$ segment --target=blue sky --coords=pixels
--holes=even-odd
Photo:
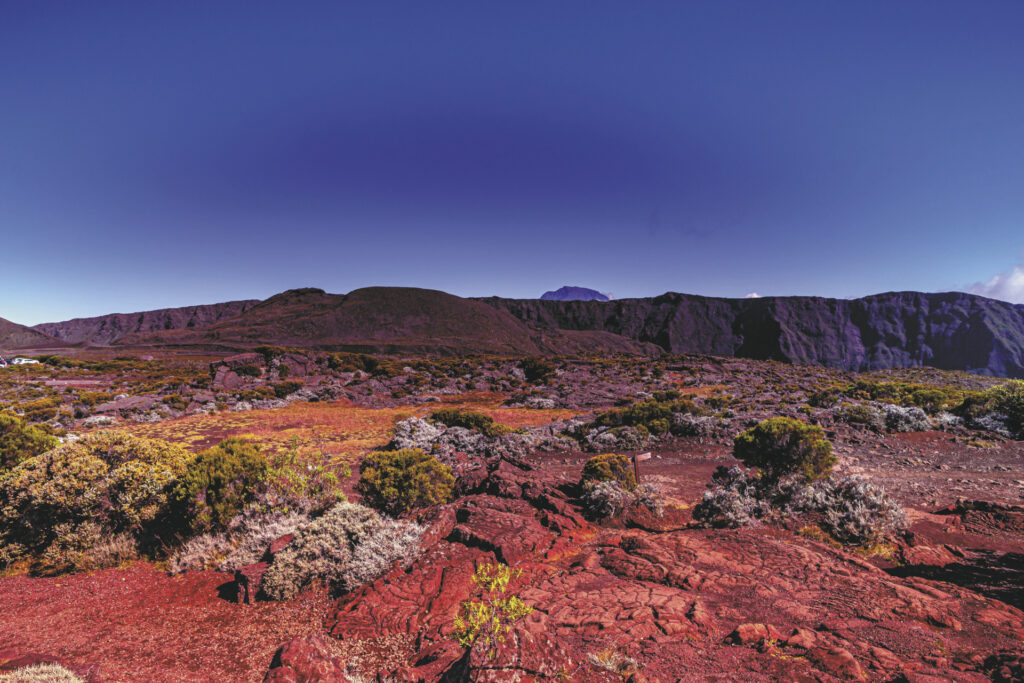
[[[622,297],[677,291],[719,296],[809,294],[846,297],[891,290],[969,290],[1024,302],[1024,3],[614,2],[161,3],[0,3],[0,225],[4,254],[0,277],[0,316],[26,324],[73,317],[266,296],[291,287],[316,286],[338,293],[369,285],[413,285],[464,295],[534,297],[565,284],[584,285]]]

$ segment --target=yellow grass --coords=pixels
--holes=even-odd
[[[194,415],[158,423],[130,425],[125,429],[139,436],[163,439],[177,443],[192,450],[200,450],[231,436],[244,436],[259,442],[265,451],[274,452],[287,448],[294,441],[303,452],[328,454],[335,461],[355,462],[364,454],[384,445],[390,440],[394,424],[403,419],[414,416],[424,417],[440,406],[436,403],[416,407],[404,406],[378,409],[361,407],[346,401],[312,403],[296,402],[284,408],[241,412],[227,411],[209,415]],[[513,428],[538,425],[573,416],[570,410],[542,410],[501,407],[502,395],[476,393],[459,396],[444,397],[442,402],[445,406],[477,411],[491,416],[498,422]]]

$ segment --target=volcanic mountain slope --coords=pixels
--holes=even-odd
[[[65,342],[28,327],[17,324],[0,317],[0,350],[7,351],[17,349],[54,348],[68,346]]]
[[[532,325],[563,330],[598,330],[657,345],[670,353],[698,353],[813,364],[857,371],[924,365],[1008,377],[1024,377],[1024,306],[963,293],[894,292],[847,300],[812,297],[776,297],[753,299],[729,299],[670,293],[654,298],[626,299],[609,302],[518,300],[495,298],[479,299]]]
[[[243,300],[215,304],[153,310],[143,312],[122,314],[118,313],[88,318],[79,318],[61,322],[37,324],[33,329],[73,344],[82,343],[101,346],[110,345],[128,334],[153,332],[172,329],[200,328],[242,313],[258,304],[260,300]]]
[[[116,343],[125,346],[196,346],[223,348],[238,348],[267,344],[337,350],[392,353],[486,353],[529,354],[591,351],[654,354],[661,352],[656,346],[625,339],[604,331],[568,331],[541,329],[528,325],[506,312],[476,301],[433,290],[389,287],[374,287],[356,290],[346,295],[329,294],[314,288],[291,290],[267,299],[241,314],[196,330],[171,330],[155,333],[126,335]]]
[[[592,289],[575,286],[564,286],[556,290],[546,292],[539,298],[546,301],[571,301],[575,300],[596,301],[610,301],[609,296]]]

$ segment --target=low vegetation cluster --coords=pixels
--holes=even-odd
[[[103,568],[141,557],[163,559],[167,549],[189,539],[192,549],[202,546],[227,553],[252,532],[253,523],[237,521],[263,515],[314,514],[342,499],[336,474],[321,464],[296,468],[293,453],[267,458],[256,445],[234,437],[195,455],[162,440],[138,438],[123,432],[107,431],[91,434],[26,459],[0,473],[0,568],[27,561],[33,571],[42,572]]]
[[[733,455],[748,467],[718,468],[712,479],[712,487],[694,509],[693,516],[697,522],[716,527],[741,527],[769,520],[779,521],[798,520],[817,527],[830,538],[839,543],[853,546],[872,547],[895,537],[906,528],[906,518],[900,506],[881,489],[856,476],[835,479],[831,472],[835,459],[820,427],[789,418],[774,418],[762,422],[734,437]]]
[[[580,486],[582,490],[581,499],[585,513],[592,518],[601,519],[616,517],[632,509],[644,508],[659,517],[663,512],[663,502],[655,490],[650,485],[638,485],[630,460],[627,456],[609,453],[592,457],[585,463],[581,476]]]

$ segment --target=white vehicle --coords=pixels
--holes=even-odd
[[[13,365],[38,364],[41,362],[35,359],[23,358],[14,358],[9,362]]]

